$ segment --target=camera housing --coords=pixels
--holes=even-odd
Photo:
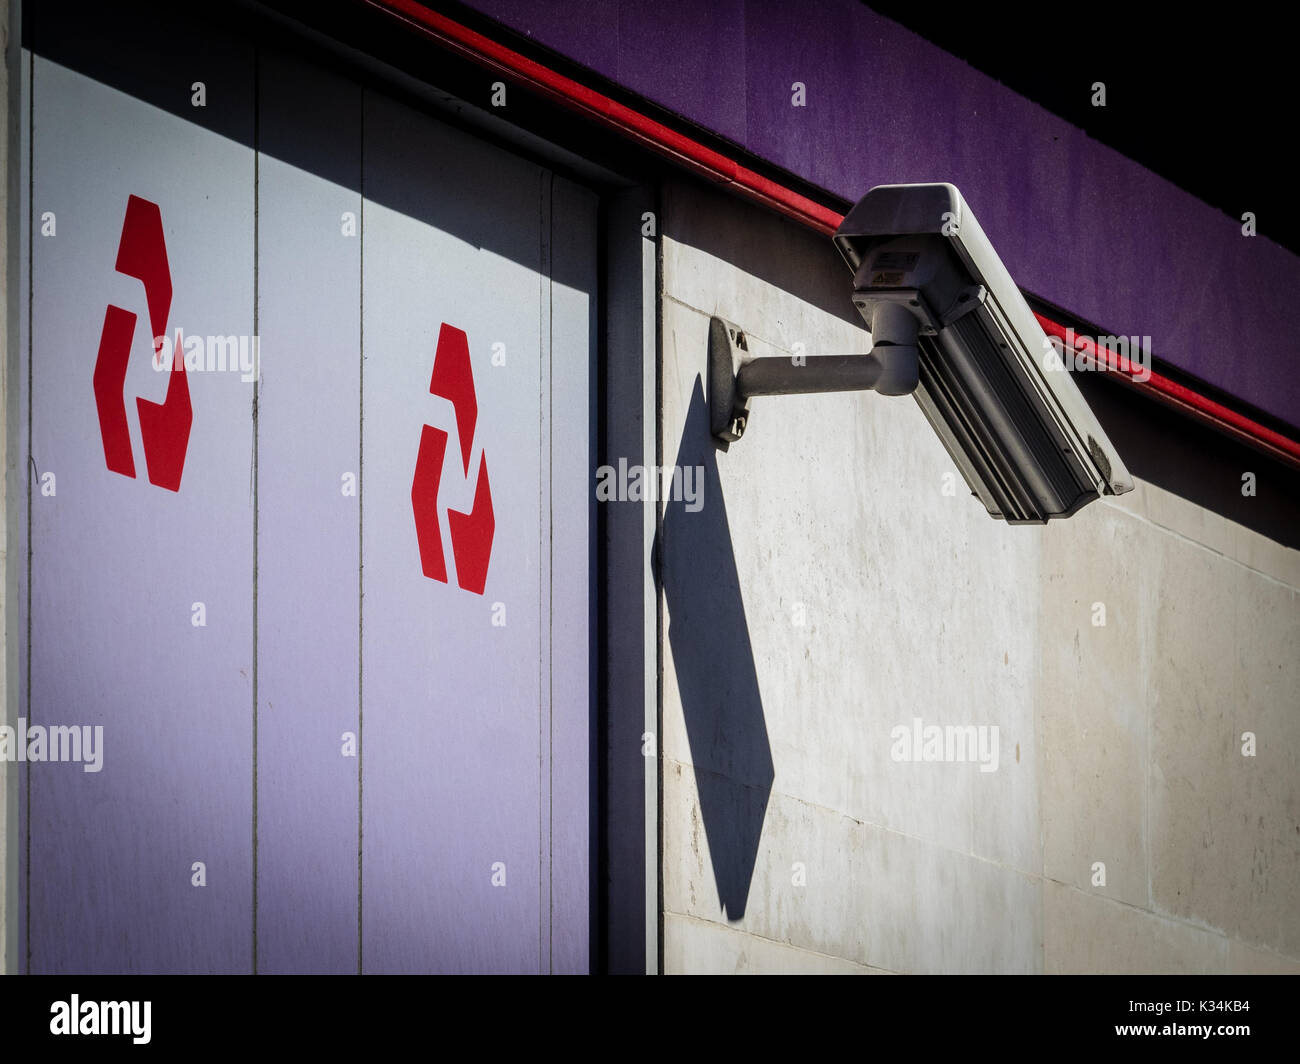
[[[1133,489],[1132,478],[956,186],[946,183],[877,186],[860,199],[835,233],[834,242],[853,273],[853,301],[869,327],[886,320],[894,337],[900,335],[898,309],[905,310],[916,322],[917,382],[913,395],[972,490],[992,516],[1014,523],[1037,523],[1068,516],[1103,494],[1117,495]]]

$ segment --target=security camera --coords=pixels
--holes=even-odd
[[[846,216],[833,240],[854,274],[853,300],[873,336],[869,355],[810,357],[798,366],[786,359],[750,357],[735,326],[716,321],[710,337],[710,398],[714,435],[726,443],[739,438],[747,422],[749,396],[868,388],[887,394],[913,394],[973,492],[992,516],[1014,523],[1042,523],[1053,517],[1068,517],[1098,496],[1132,491],[1131,476],[1054,350],[959,191],[949,183],[878,186],[867,193]]]

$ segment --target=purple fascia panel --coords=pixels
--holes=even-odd
[[[835,195],[852,201],[876,184],[944,180],[959,186],[1021,287],[1115,334],[1149,336],[1154,354],[1271,414],[1300,427],[1300,379],[1284,371],[1295,349],[1284,317],[1300,281],[1300,258],[1263,237],[1244,238],[1239,223],[899,25],[850,0],[830,0],[812,7],[762,2],[699,5],[627,3],[586,6],[513,0],[476,0],[472,6],[493,19]],[[792,107],[793,83],[806,87],[806,107]]]

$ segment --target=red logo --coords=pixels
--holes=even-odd
[[[137,315],[111,304],[107,308],[93,379],[93,384],[107,467],[112,471],[132,478],[136,477],[123,392]],[[159,207],[154,203],[132,195],[128,199],[115,270],[143,282],[153,339],[165,336],[172,295],[172,287]],[[192,421],[192,410],[183,359],[177,350],[164,403],[160,404],[137,397],[136,402],[149,482],[175,492],[179,490]]]
[[[448,580],[439,521],[439,490],[449,433],[426,424],[423,428],[411,492],[411,496],[422,569],[426,577],[443,582]],[[452,401],[465,475],[467,479],[478,412],[466,333],[445,323],[440,328],[429,392]],[[459,587],[480,595],[484,592],[495,525],[485,457],[481,454],[472,509],[468,514],[448,509],[448,524]]]

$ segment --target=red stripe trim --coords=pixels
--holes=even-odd
[[[1072,339],[1074,349],[1085,357],[1083,361],[1091,367],[1101,366],[1108,372],[1168,405],[1177,407],[1215,425],[1224,432],[1269,452],[1275,457],[1300,465],[1300,443],[1285,436],[1153,370],[1145,382],[1136,376],[1139,371],[1129,359],[1115,352],[1103,350],[1099,355],[1097,346],[1091,339],[1071,333],[1067,336],[1067,328],[1036,312],[1036,318],[1047,334],[1067,342]]]
[[[844,216],[655,120],[533,60],[413,0],[363,0],[367,4],[403,22],[469,60],[521,82],[560,105],[584,115],[705,178],[725,184],[738,193],[822,233],[834,234]],[[1292,465],[1300,467],[1300,443],[1154,371],[1146,381],[1135,379],[1132,366],[1111,353],[1101,360],[1107,371],[1125,380],[1145,394],[1185,412]],[[1037,318],[1047,334],[1066,340],[1066,327],[1036,313]],[[1098,351],[1090,340],[1075,336],[1075,348],[1095,365]]]

